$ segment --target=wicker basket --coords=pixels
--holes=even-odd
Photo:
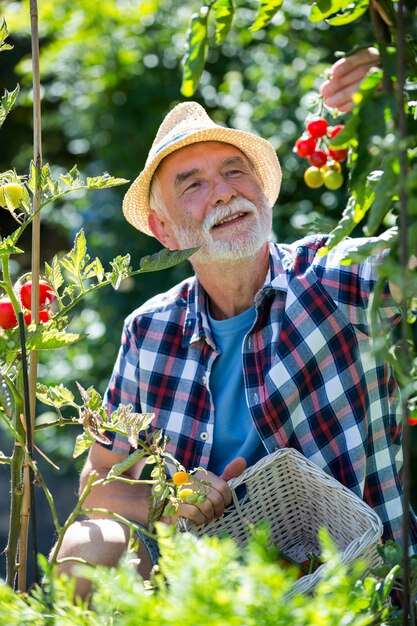
[[[222,517],[203,526],[197,526],[185,519],[180,520],[177,527],[179,532],[191,532],[197,535],[217,535],[226,534],[231,537],[241,546],[245,546],[250,534],[250,525],[262,521],[268,521],[271,526],[272,540],[287,555],[297,562],[305,561],[311,551],[319,555],[318,530],[324,526],[342,554],[342,561],[346,563],[360,558],[371,568],[381,563],[375,547],[382,536],[382,524],[380,518],[365,502],[294,449],[285,448],[265,457],[238,477],[229,481],[233,499]],[[318,567],[315,572],[300,579],[296,582],[291,593],[312,591],[324,572],[325,564]]]

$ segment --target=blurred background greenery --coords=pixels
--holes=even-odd
[[[43,159],[56,172],[77,166],[85,177],[108,171],[111,175],[133,179],[142,167],[156,131],[167,111],[181,100],[181,63],[190,15],[201,6],[200,0],[79,0],[38,0],[41,56]],[[279,241],[291,241],[311,232],[328,232],[337,222],[346,202],[346,187],[336,191],[307,189],[302,178],[306,164],[293,153],[294,142],[303,130],[307,114],[319,111],[318,88],[326,69],[335,61],[337,53],[372,43],[373,37],[367,20],[336,28],[308,22],[309,4],[289,1],[267,29],[252,34],[246,26],[252,22],[259,2],[247,0],[236,9],[235,27],[221,48],[211,50],[201,83],[194,98],[205,106],[216,121],[262,135],[273,143],[283,168],[282,192],[274,210],[273,235]],[[190,265],[184,264],[170,270],[125,281],[117,293],[107,287],[81,303],[71,323],[72,330],[85,332],[89,338],[70,348],[40,355],[39,375],[42,382],[73,386],[74,380],[104,392],[116,356],[124,317],[148,298],[168,288],[191,273]],[[69,249],[78,230],[84,227],[91,253],[106,263],[118,254],[130,253],[135,267],[142,256],[159,250],[159,243],[132,228],[122,216],[121,205],[124,187],[109,190],[68,196],[62,203],[46,209],[42,215],[42,262],[51,260],[53,255]],[[0,172],[14,167],[20,175],[27,174],[32,152],[32,119],[29,2],[2,1],[2,13],[8,24],[13,51],[0,55],[0,92],[13,90],[17,82],[22,89],[17,105],[1,129]],[[58,473],[39,457],[40,470],[68,487],[59,494],[64,512],[75,500],[76,475],[83,461],[72,460],[73,441],[78,431],[77,427],[43,431],[37,443],[62,468]],[[16,277],[30,269],[30,235],[24,245],[26,253],[15,258],[13,269]],[[14,230],[15,224],[4,211],[0,216],[1,236]],[[2,513],[7,510],[7,489],[0,492]],[[413,464],[416,460],[417,436],[413,431]],[[413,485],[413,501],[417,503],[416,484]],[[3,479],[8,469],[0,465]],[[8,435],[1,429],[2,443]],[[38,415],[47,408],[38,406]]]

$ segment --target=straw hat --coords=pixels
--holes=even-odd
[[[150,151],[144,168],[131,185],[124,198],[123,205],[123,211],[126,218],[134,227],[147,234],[152,236],[148,223],[148,215],[150,211],[149,199],[150,187],[153,176],[161,160],[173,152],[190,144],[207,141],[216,141],[230,144],[238,148],[251,160],[262,183],[265,195],[271,206],[275,203],[279,192],[281,180],[281,169],[274,149],[270,142],[251,133],[219,126],[211,120],[202,106],[195,102],[186,102],[178,105],[167,114],[159,129]]]

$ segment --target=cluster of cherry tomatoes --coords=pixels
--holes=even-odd
[[[335,138],[344,127],[343,125],[329,126],[327,121],[323,117],[317,116],[310,119],[306,126],[306,130],[301,137],[297,139],[294,149],[297,155],[308,160],[310,165],[304,173],[304,180],[308,187],[313,188],[318,188],[323,185],[330,190],[334,190],[339,189],[342,185],[344,180],[340,163],[344,161],[347,157],[347,149],[334,149],[329,146],[329,141]]]
[[[47,322],[51,317],[49,306],[54,301],[54,293],[50,286],[44,281],[39,281],[39,321],[43,323]],[[24,319],[26,324],[30,324],[32,321],[31,307],[32,281],[28,281],[21,284],[18,283],[16,290],[24,311]],[[6,329],[14,328],[18,324],[11,300],[7,296],[0,299],[0,327]]]

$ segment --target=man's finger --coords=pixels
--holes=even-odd
[[[356,68],[378,66],[380,62],[380,56],[378,50],[375,48],[367,48],[361,50],[354,54],[344,57],[333,64],[331,68],[332,74],[335,79],[341,79],[357,69]]]
[[[237,457],[230,462],[225,468],[223,472],[220,477],[227,482],[229,480],[236,477],[240,476],[246,468],[246,460],[242,457]]]

